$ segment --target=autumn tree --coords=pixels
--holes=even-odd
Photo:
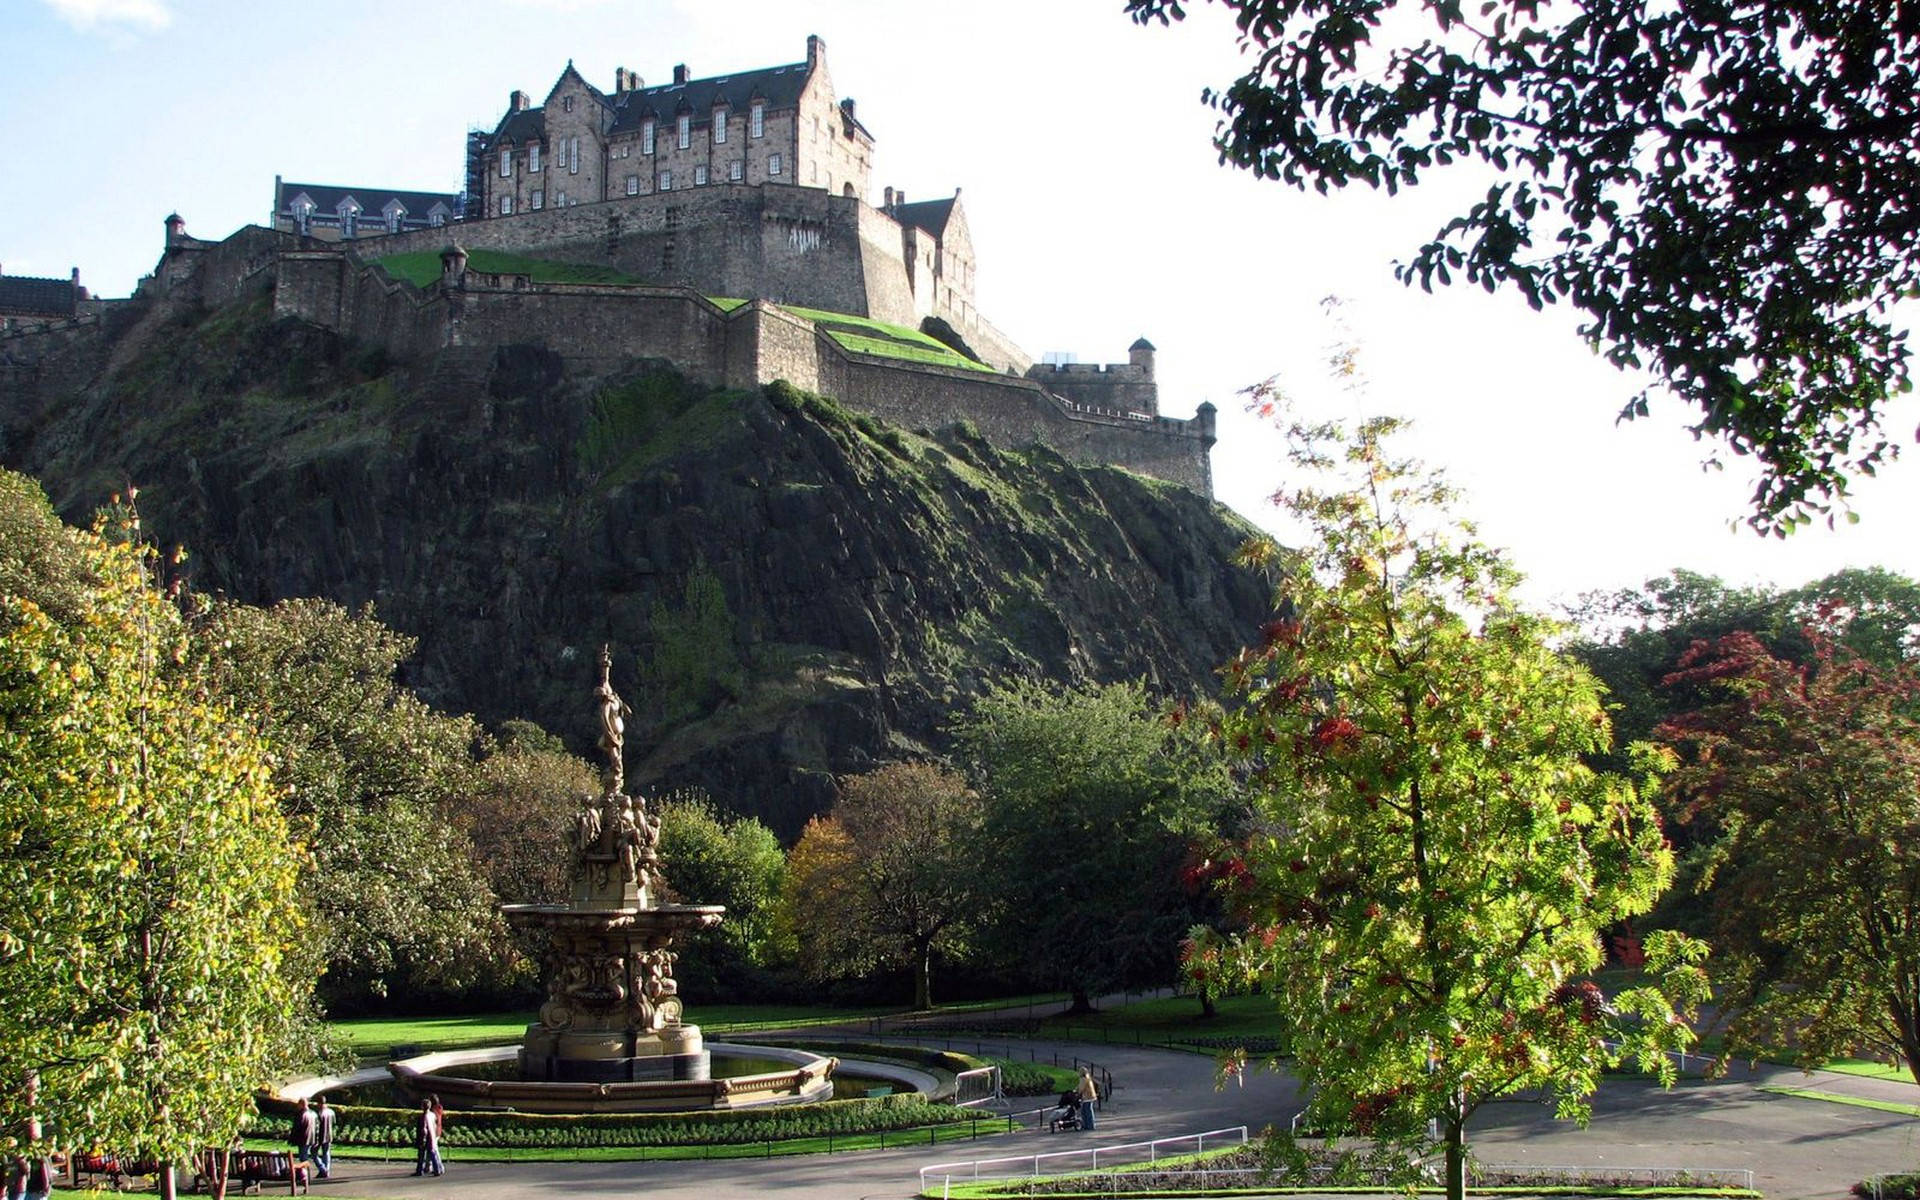
[[[1099,992],[1130,984],[1166,981],[1174,975],[1181,935],[1204,914],[1180,882],[1189,844],[1218,817],[1228,786],[1222,767],[1188,727],[1172,723],[1140,684],[1092,685],[1060,691],[1028,680],[989,688],[955,729],[961,755],[978,775],[985,801],[981,862],[997,906],[986,942],[1040,984],[1069,990],[1077,1011],[1085,1011]]]
[[[111,539],[61,526],[38,489],[18,475],[0,474],[0,704],[0,1061],[0,1148],[45,1154],[56,1131],[64,1146],[100,1144],[138,1161],[169,1165],[208,1145],[229,1145],[252,1106],[252,1091],[272,1069],[284,1067],[312,982],[289,968],[289,951],[306,932],[294,891],[305,854],[280,815],[267,749],[249,723],[222,703],[188,653],[186,629],[173,599],[156,586],[157,557],[139,541],[133,516],[107,527]],[[161,1172],[163,1195],[174,1189],[171,1169]]]
[[[1514,573],[1495,552],[1444,521],[1454,498],[1441,481],[1389,452],[1397,421],[1373,418],[1350,430],[1340,424],[1290,426],[1291,460],[1303,482],[1279,498],[1303,531],[1300,550],[1252,542],[1246,560],[1276,573],[1278,617],[1224,669],[1232,702],[1214,728],[1247,780],[1253,808],[1239,856],[1219,876],[1247,930],[1231,940],[1202,934],[1189,954],[1202,967],[1234,966],[1272,992],[1298,1073],[1314,1088],[1309,1115],[1319,1128],[1414,1138],[1433,1120],[1443,1136],[1449,1196],[1463,1194],[1467,1122],[1483,1101],[1517,1091],[1545,1091],[1563,1116],[1583,1121],[1602,1072],[1625,1057],[1671,1078],[1662,1047],[1681,1047],[1693,1036],[1675,1012],[1703,994],[1697,947],[1664,933],[1646,939],[1656,984],[1605,997],[1588,976],[1602,961],[1601,932],[1650,906],[1673,868],[1646,794],[1626,778],[1595,774],[1582,759],[1609,745],[1609,725],[1592,676],[1550,646],[1556,627],[1513,602]],[[1657,767],[1651,750],[1638,756],[1643,773]]]
[[[1849,477],[1871,472],[1896,451],[1879,425],[1886,403],[1909,386],[1908,348],[1892,306],[1920,286],[1920,24],[1903,0],[1797,0],[1678,6],[1643,0],[1590,0],[1570,9],[1523,0],[1398,5],[1392,0],[1225,0],[1251,64],[1237,80],[1204,96],[1222,114],[1216,141],[1223,161],[1303,189],[1411,188],[1450,168],[1475,174],[1471,201],[1397,269],[1401,280],[1426,287],[1455,281],[1517,292],[1536,308],[1565,301],[1586,316],[1581,332],[1621,368],[1644,368],[1698,414],[1694,429],[1759,462],[1751,525],[1782,532],[1845,499]],[[1137,22],[1183,17],[1185,0],[1127,0]],[[1629,400],[1623,415],[1645,414],[1649,391]]]
[[[1747,632],[1700,644],[1683,659],[1676,679],[1706,692],[1706,703],[1665,723],[1658,732],[1680,752],[1681,766],[1667,781],[1673,804],[1702,834],[1700,881],[1716,893],[1713,930],[1723,963],[1721,1001],[1733,1014],[1728,1045],[1747,1053],[1791,1051],[1808,1066],[1854,1052],[1903,1062],[1920,1082],[1920,664],[1874,664],[1815,628],[1808,633],[1812,651],[1800,661],[1785,660]]]
[[[962,777],[932,764],[903,762],[842,779],[840,795],[829,815],[810,824],[802,839],[806,853],[796,852],[806,876],[798,882],[805,898],[793,907],[793,922],[804,951],[803,964],[815,977],[838,978],[865,973],[882,966],[905,967],[912,973],[915,1009],[931,1009],[934,960],[965,952],[975,929],[983,892],[977,865],[981,802]]]

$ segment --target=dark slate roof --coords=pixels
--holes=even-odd
[[[1156,347],[1143,336],[1129,346],[1129,351],[1155,351]]]
[[[436,203],[443,205],[451,216],[458,216],[461,211],[459,195],[374,188],[365,188],[283,182],[276,200],[276,212],[291,216],[293,201],[303,193],[315,203],[317,213],[335,213],[343,197],[352,196],[360,205],[363,213],[369,215],[382,214],[390,200],[398,199],[408,215],[424,219]]]
[[[517,111],[511,110],[505,115],[489,141],[489,146],[496,147],[504,143],[526,144],[533,141],[543,140],[545,136],[544,110],[536,107]]]
[[[16,314],[71,317],[76,314],[79,291],[72,279],[56,279],[0,275],[0,311]]]
[[[937,236],[943,235],[957,200],[954,196],[945,199],[894,205],[886,211],[903,225],[911,225]]]
[[[809,65],[803,62],[687,82],[644,88],[606,98],[614,114],[611,132],[637,130],[649,115],[664,124],[682,110],[691,112],[694,126],[703,127],[710,123],[712,109],[722,106],[744,112],[754,100],[764,101],[770,111],[796,107],[809,75]]]

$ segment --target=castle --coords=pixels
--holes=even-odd
[[[494,130],[469,134],[467,188],[461,195],[291,183],[277,177],[271,229],[248,228],[219,243],[189,237],[178,215],[168,217],[166,254],[136,297],[210,305],[254,290],[271,293],[273,313],[314,322],[404,355],[466,353],[537,340],[585,369],[609,369],[630,358],[666,358],[691,377],[719,386],[752,386],[779,378],[915,428],[970,421],[1003,445],[1047,444],[1073,459],[1116,464],[1211,494],[1212,406],[1185,420],[1161,416],[1151,343],[1135,341],[1124,364],[1038,364],[980,314],[974,302],[975,254],[960,195],[916,203],[889,186],[879,208],[868,203],[874,140],[850,100],[835,96],[821,39],[809,36],[804,62],[694,80],[683,64],[659,87],[620,67],[610,93],[595,88],[569,63],[538,107],[516,89]],[[806,310],[883,322],[910,336],[930,335],[965,357],[955,365],[886,354],[887,344],[841,336]],[[471,251],[506,251],[525,260],[594,265],[618,274],[621,284],[554,283],[527,272],[473,270]],[[399,279],[379,262],[422,251],[440,256],[442,271],[432,280]],[[23,366],[23,347],[0,345],[0,361]]]

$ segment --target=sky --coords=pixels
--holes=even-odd
[[[348,8],[233,0],[0,0],[0,112],[25,131],[0,179],[0,271],[63,278],[74,266],[96,296],[125,296],[160,255],[164,216],[177,210],[194,236],[216,238],[269,218],[275,174],[305,182],[455,192],[462,184],[465,130],[497,123],[514,88],[542,97],[569,60],[607,91],[619,66],[659,83],[684,62],[696,78],[803,60],[809,33],[824,39],[833,82],[877,139],[873,191],[892,185],[917,200],[961,193],[977,251],[979,311],[1033,355],[1065,350],[1084,362],[1120,362],[1140,335],[1156,344],[1162,412],[1185,417],[1203,400],[1220,409],[1220,441],[1212,453],[1218,499],[1284,534],[1267,497],[1289,481],[1278,434],[1246,410],[1241,389],[1274,376],[1308,415],[1400,414],[1415,421],[1407,446],[1463,488],[1465,514],[1528,575],[1527,598],[1549,608],[1591,590],[1630,587],[1679,566],[1746,585],[1794,586],[1846,567],[1881,566],[1920,578],[1920,450],[1854,490],[1858,522],[1766,539],[1739,525],[1754,479],[1739,458],[1712,472],[1679,404],[1655,402],[1653,417],[1622,424],[1615,417],[1642,382],[1605,364],[1576,336],[1577,316],[1458,286],[1429,295],[1395,282],[1392,268],[1487,185],[1486,176],[1444,174],[1395,198],[1363,189],[1311,195],[1219,165],[1202,88],[1227,83],[1242,70],[1230,21],[1202,0],[1173,28],[1133,26],[1118,0],[436,0]],[[1358,397],[1327,379],[1329,347],[1357,345],[1368,386]],[[1887,412],[1888,433],[1911,446],[1920,404],[1909,396]],[[1321,302],[1339,298],[1337,324]]]

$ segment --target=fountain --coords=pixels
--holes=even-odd
[[[722,1108],[826,1098],[835,1059],[755,1046],[753,1054],[795,1061],[797,1069],[726,1079],[710,1078],[710,1053],[697,1026],[685,1023],[673,970],[676,935],[719,924],[722,906],[655,903],[661,881],[657,821],[641,800],[624,793],[624,720],[631,712],[610,685],[611,654],[602,648],[600,681],[594,693],[605,763],[600,796],[583,796],[570,841],[572,898],[568,904],[507,904],[501,911],[514,924],[546,932],[548,996],[518,1047],[439,1054],[388,1064],[400,1087],[416,1096],[431,1092],[453,1107],[508,1108],[536,1112],[607,1112]],[[516,1061],[519,1079],[467,1079],[451,1072],[462,1065]]]

